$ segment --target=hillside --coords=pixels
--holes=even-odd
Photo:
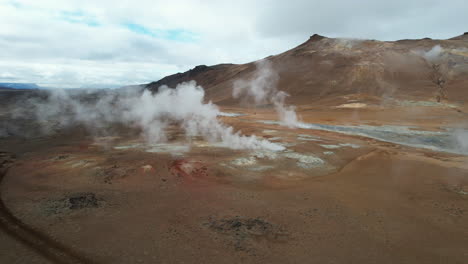
[[[381,102],[390,99],[431,101],[461,104],[468,99],[468,59],[468,33],[445,40],[426,39],[387,41],[329,38],[314,34],[304,43],[286,52],[265,58],[271,62],[279,77],[278,89],[290,94],[289,102],[298,105],[303,105],[318,101],[325,104],[331,101],[341,100],[345,103],[344,96],[356,98],[360,101]],[[173,87],[178,83],[190,80],[194,80],[205,88],[208,99],[222,105],[230,105],[239,103],[232,96],[233,81],[250,79],[256,70],[255,62],[245,64],[223,64],[211,66],[198,66],[189,71],[172,75],[147,85],[153,91],[163,84]]]

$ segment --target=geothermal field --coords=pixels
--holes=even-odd
[[[468,263],[468,33],[446,40],[431,39],[386,41],[329,38],[316,35],[292,50],[247,64],[200,65],[187,72],[174,74],[152,83],[118,89],[88,90],[34,90],[0,89],[0,263]]]

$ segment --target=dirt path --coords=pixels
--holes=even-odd
[[[94,263],[94,262],[81,255],[49,237],[45,234],[22,222],[20,219],[16,218],[6,206],[1,198],[2,193],[0,188],[0,230],[4,232],[19,242],[33,250],[40,255],[53,263]],[[0,187],[4,177],[14,161],[14,156],[8,153],[0,152]]]

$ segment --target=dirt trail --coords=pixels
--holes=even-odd
[[[6,206],[1,198],[2,194],[1,187],[0,189],[0,230],[4,232],[19,242],[35,251],[40,255],[53,263],[96,263],[92,261],[49,237],[45,234],[22,222],[20,219],[16,218]],[[0,186],[9,169],[12,165],[14,161],[14,156],[8,153],[0,152]]]

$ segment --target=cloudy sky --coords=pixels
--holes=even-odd
[[[199,64],[244,63],[288,50],[307,40],[310,35],[317,33],[332,37],[365,38],[388,40],[429,37],[434,38],[449,38],[468,31],[468,0],[395,0],[391,1],[369,0],[344,1],[340,0],[262,0],[258,1],[248,0],[227,1],[217,0],[133,0],[129,1],[107,0],[0,0],[0,82],[33,82],[44,86],[63,87],[117,86],[150,82],[170,74],[187,70]]]

